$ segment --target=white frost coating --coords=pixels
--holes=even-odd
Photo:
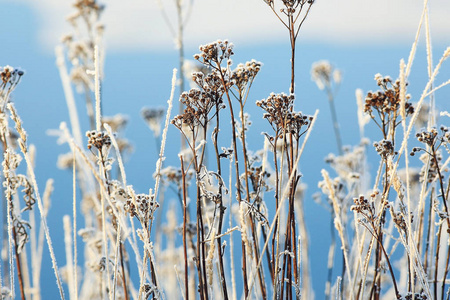
[[[172,104],[173,102],[174,95],[176,84],[176,79],[177,69],[173,69],[172,86],[172,87],[169,100],[167,101],[168,105],[165,124],[163,132],[161,145],[159,157],[156,164],[156,180],[154,192],[154,195],[158,196],[158,192],[160,180],[161,175],[160,174],[162,164],[166,141],[168,128],[169,127],[171,111],[173,106]]]
[[[447,111],[442,111],[444,112],[440,112],[440,116],[443,116],[450,117],[450,113]]]

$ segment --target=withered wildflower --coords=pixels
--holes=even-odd
[[[256,102],[256,105],[267,112],[262,116],[269,121],[269,123],[274,129],[285,128],[286,121],[286,117],[291,111],[293,107],[295,96],[291,94],[289,96],[283,93],[277,94],[272,93],[268,98]]]
[[[227,40],[222,41],[218,40],[209,44],[199,46],[200,53],[194,55],[194,59],[198,60],[201,63],[212,68],[217,70],[218,68],[224,60],[229,60],[234,53],[233,51],[234,45]]]
[[[219,72],[215,70],[205,75],[205,74],[201,72],[196,72],[192,73],[192,80],[198,88],[203,92],[203,96],[212,104],[214,105],[218,104],[222,104],[222,97],[225,92],[225,89],[222,82]]]
[[[231,77],[231,81],[235,86],[242,99],[246,93],[246,92],[253,82],[256,76],[261,69],[262,63],[255,60],[251,60],[246,62],[245,64],[240,63],[232,73]]]
[[[375,201],[380,201],[380,191],[376,190],[370,194],[370,200],[362,195],[358,197],[353,199],[354,205],[351,206],[350,210],[358,213],[363,215],[364,219],[362,220],[363,222],[368,221],[372,222],[373,228],[375,228],[375,222],[378,218],[380,214],[376,212],[375,205],[374,206]],[[385,199],[381,199],[383,211],[391,208],[391,203]]]
[[[95,0],[78,0],[72,5],[75,7],[79,10],[80,14],[85,15],[87,15],[93,12],[97,14],[101,13],[104,9],[104,5],[100,4]]]
[[[438,133],[436,129],[437,128],[431,128],[430,131],[423,131],[416,134],[416,137],[419,142],[426,144],[431,147],[436,141],[436,140]]]
[[[124,210],[128,213],[133,217],[137,217],[138,221],[147,223],[149,219],[153,219],[153,215],[156,210],[159,206],[159,203],[155,199],[153,195],[143,194],[136,194],[134,200],[130,195],[128,198],[124,206]]]
[[[419,158],[424,164],[421,170],[420,174],[420,178],[421,182],[426,181],[429,183],[433,182],[438,177],[441,181],[444,177],[443,171],[447,171],[442,169],[441,163],[442,159],[442,152],[440,151],[440,147],[443,146],[448,150],[449,139],[450,135],[449,132],[449,128],[445,126],[440,126],[440,133],[434,127],[429,130],[423,130],[417,133],[416,136],[417,140],[425,145],[427,148],[418,147],[414,147],[410,153],[411,156],[413,156],[418,152],[424,151],[424,154]],[[427,162],[429,158],[429,165]],[[424,177],[428,174],[427,178]]]
[[[7,103],[8,103],[10,94],[15,88],[19,83],[23,75],[25,74],[23,70],[7,65],[8,66],[0,67],[0,103],[2,107],[2,111],[4,111]]]
[[[214,71],[207,75],[200,72],[193,73],[192,76],[193,80],[198,87],[182,93],[179,101],[185,106],[183,114],[174,117],[172,124],[176,126],[179,130],[183,131],[183,125],[189,127],[191,131],[195,131],[196,127],[200,126],[204,129],[206,129],[211,117],[209,117],[210,112],[215,108],[218,110],[224,108],[222,96],[225,91],[219,73]]]
[[[292,133],[297,139],[308,130],[312,120],[312,116],[305,115],[300,112],[295,112],[292,110],[295,97],[294,95],[287,95],[283,93],[279,94],[271,94],[268,98],[256,102],[256,105],[267,112],[262,116],[267,120],[277,134],[277,137],[281,138],[283,133]],[[308,127],[302,131],[303,126]],[[273,142],[273,136],[269,141]]]
[[[384,139],[379,142],[374,142],[373,145],[375,148],[378,154],[385,160],[389,157],[391,157],[397,154],[398,153],[394,150],[394,146],[392,142],[392,141]]]
[[[383,77],[379,74],[375,75],[376,84],[382,89],[375,92],[369,92],[366,97],[365,101],[365,105],[364,112],[368,113],[374,120],[376,118],[373,114],[374,111],[378,112],[382,121],[390,116],[396,120],[396,118],[399,114],[400,104],[400,80],[398,79],[394,82],[389,76]],[[410,102],[405,102],[405,111],[407,116],[414,114],[414,108]],[[410,100],[410,95],[406,95],[406,100]]]
[[[111,145],[111,139],[108,133],[104,132],[101,131],[101,132],[94,130],[90,131],[85,132],[87,137],[88,137],[88,144],[87,148],[90,149],[93,147],[97,148],[98,150],[102,150],[104,146],[108,149]]]
[[[367,222],[374,223],[376,219],[375,206],[372,198],[370,202],[366,197],[362,195],[358,197],[353,199],[354,205],[351,206],[350,210],[362,215],[363,217],[362,222]],[[370,197],[373,198],[375,197]]]

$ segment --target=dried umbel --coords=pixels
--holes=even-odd
[[[377,84],[382,90],[375,92],[369,92],[366,97],[365,101],[365,105],[364,112],[368,113],[374,119],[373,111],[376,111],[383,116],[388,115],[393,113],[398,115],[401,104],[400,93],[400,80],[397,79],[394,83],[389,76],[383,77],[378,73],[375,77]],[[414,109],[411,103],[407,102],[405,104],[405,109],[406,115],[410,115],[414,113]],[[410,99],[410,95],[406,95],[406,100]]]
[[[204,65],[210,66],[215,68],[222,63],[223,60],[229,60],[232,55],[234,54],[233,49],[234,45],[227,40],[222,41],[218,40],[209,44],[199,46],[200,53],[194,55],[194,58]]]
[[[442,153],[440,149],[443,145],[448,152],[449,136],[449,128],[441,125],[440,130],[440,134],[436,128],[432,128],[429,130],[423,130],[417,133],[416,136],[417,140],[422,143],[426,146],[426,148],[420,147],[414,147],[409,155],[414,156],[418,152],[424,152],[424,154],[420,156],[420,160],[424,163],[420,173],[420,182],[426,181],[429,183],[433,182],[435,179],[440,178],[441,181],[444,177],[443,171],[444,172],[448,170],[442,168],[441,164],[442,158]]]
[[[373,201],[370,201],[363,196],[361,195],[360,197],[356,198],[353,199],[354,205],[352,205],[350,209],[355,212],[364,216],[364,220],[367,221],[374,222],[376,216],[375,211],[375,207]]]
[[[416,137],[419,142],[426,144],[429,146],[432,146],[436,141],[436,140],[438,133],[436,129],[437,128],[431,128],[430,131],[423,131],[416,134]]]
[[[268,98],[256,102],[256,105],[267,112],[262,116],[275,128],[285,128],[285,123],[286,117],[291,111],[293,107],[295,96],[291,94],[289,96],[283,93],[277,94],[272,93]]]
[[[236,69],[232,71],[231,79],[232,83],[237,87],[238,91],[242,91],[245,90],[247,85],[252,83],[254,79],[260,70],[262,65],[262,63],[255,60],[251,60],[243,64],[239,64]]]
[[[205,129],[210,118],[208,116],[212,109],[218,106],[219,110],[222,106],[222,101],[221,97],[223,93],[221,88],[213,77],[216,76],[207,76],[203,81],[203,76],[197,73],[196,77],[198,82],[207,87],[201,89],[194,88],[187,92],[182,93],[179,101],[185,106],[184,113],[175,117],[172,122],[178,129],[182,130],[183,125],[187,125],[192,130],[198,126],[204,127]]]
[[[154,213],[159,206],[159,203],[155,200],[153,195],[151,196],[147,194],[136,194],[134,200],[130,195],[128,198],[124,206],[124,210],[128,213],[133,217],[137,217],[139,221],[147,223],[148,219],[152,219]]]
[[[8,65],[3,67],[0,66],[0,103],[2,107],[3,112],[5,106],[9,100],[9,96],[18,84],[21,78],[24,74],[24,71]]]
[[[104,5],[98,4],[99,3],[95,0],[78,0],[72,5],[75,7],[82,13],[86,13],[93,12],[99,13],[104,9]]]
[[[108,133],[101,131],[92,130],[87,132],[86,135],[88,138],[88,149],[90,149],[93,147],[97,148],[97,149],[102,151],[103,147],[109,148],[111,145],[111,139]]]
[[[374,146],[378,154],[385,160],[389,157],[391,157],[397,154],[398,153],[394,150],[394,146],[391,140],[382,140],[379,142],[374,142],[373,146]]]
[[[302,127],[307,126],[308,128],[312,120],[312,116],[304,115],[300,112],[293,112],[294,95],[287,95],[283,93],[279,94],[272,94],[266,99],[255,102],[257,103],[255,104],[267,112],[263,116],[269,123],[275,131],[279,134],[283,132],[293,134],[299,137],[308,129],[302,132]]]

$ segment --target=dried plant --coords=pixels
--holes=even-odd
[[[75,299],[238,299],[312,299],[323,291],[312,288],[309,241],[304,203],[308,198],[303,180],[312,170],[300,170],[303,152],[319,115],[312,115],[296,110],[294,64],[297,37],[314,1],[264,1],[289,31],[291,50],[291,77],[289,93],[272,93],[256,103],[269,130],[263,133],[264,149],[251,149],[254,129],[247,105],[253,98],[254,83],[264,70],[261,62],[253,60],[233,66],[234,45],[225,39],[201,45],[194,57],[202,69],[189,74],[192,86],[187,92],[181,83],[179,114],[171,116],[178,72],[173,73],[167,108],[143,108],[141,113],[153,136],[159,152],[153,174],[155,184],[141,194],[127,179],[123,155],[131,153],[131,144],[123,134],[128,118],[120,114],[111,117],[103,116],[101,91],[103,50],[101,46],[103,27],[98,21],[104,6],[94,1],[81,0],[74,3],[75,13],[68,18],[75,34],[64,37],[65,51],[58,50],[58,64],[70,115],[70,127],[64,123],[54,133],[70,147],[70,152],[59,157],[58,165],[72,173],[72,216],[63,216],[65,264],[59,269],[47,220],[56,216],[49,211],[53,180],[49,180],[41,197],[34,170],[34,147],[29,145],[25,126],[11,100],[24,72],[10,66],[0,67],[0,138],[3,154],[1,177],[4,199],[2,209],[4,226],[1,257],[6,266],[1,268],[0,285],[2,298],[40,299],[44,287],[39,274],[48,268],[42,262],[45,242],[49,251],[60,297]],[[435,91],[450,83],[435,84],[436,76],[450,52],[448,48],[434,67],[428,53],[428,81],[413,105],[407,90],[411,66],[417,45],[415,40],[408,63],[401,61],[398,81],[379,74],[374,75],[379,91],[357,94],[361,141],[355,146],[343,146],[334,102],[342,74],[325,60],[314,64],[310,73],[319,88],[325,90],[330,104],[338,151],[326,157],[327,166],[318,185],[324,196],[315,198],[331,215],[331,238],[324,294],[327,299],[449,299],[450,231],[449,203],[450,183],[448,177],[450,130],[446,125],[436,127]],[[83,138],[72,91],[75,86],[84,94],[90,128]],[[170,129],[175,129],[184,141],[176,161],[165,158]],[[177,0],[179,53],[181,74],[184,66],[183,31],[186,20],[183,2]],[[370,137],[364,137],[364,128],[370,122],[379,131]],[[377,171],[371,172],[368,161],[372,153],[379,163]],[[70,77],[64,57],[70,58]],[[411,137],[411,131],[419,126],[415,139]],[[176,200],[163,205],[174,194]],[[8,127],[10,118],[15,128]],[[26,171],[20,166],[26,162]]]

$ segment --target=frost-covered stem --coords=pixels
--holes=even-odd
[[[173,105],[173,100],[175,91],[177,70],[173,68],[172,84],[170,96],[169,100],[167,102],[168,104],[168,108],[166,113],[166,117],[165,124],[162,136],[161,146],[159,156],[159,158],[156,164],[156,179],[154,191],[154,195],[158,195],[159,191],[159,187],[161,176],[160,172],[161,170],[164,157],[164,153],[166,144],[167,137],[167,133],[170,122],[170,118],[171,112]]]
[[[186,299],[189,300],[189,294],[188,271],[187,243],[186,236],[187,214],[187,199],[186,182],[186,178],[184,168],[184,163],[183,158],[184,157],[180,156],[181,170],[182,179],[183,205],[183,245],[185,276],[185,291]]]
[[[241,193],[241,187],[239,177],[240,177],[238,156],[237,149],[236,127],[234,113],[231,99],[227,85],[219,62],[215,62],[217,63],[217,68],[219,72],[222,84],[225,90],[225,93],[228,101],[230,113],[232,128],[232,141],[234,158],[235,162],[236,182],[236,186],[237,192],[236,192],[238,203],[242,202],[240,191]],[[245,297],[247,297],[249,292],[248,287],[247,271],[246,254],[246,249],[244,241],[242,241],[242,262],[243,266],[242,268],[243,272],[244,290]]]
[[[128,290],[126,279],[126,274],[124,266],[124,251],[122,242],[120,238],[119,239],[118,243],[119,241],[120,257],[121,268],[122,274],[122,281],[124,292],[125,300],[127,300],[129,299]],[[116,234],[120,235],[120,231]],[[120,230],[120,225],[119,228]]]
[[[76,142],[80,145],[82,144],[82,140],[81,129],[80,125],[73,92],[71,85],[71,81],[69,76],[65,62],[63,50],[61,46],[55,49],[56,56],[57,58],[56,62],[58,67],[62,83],[66,101],[69,113],[70,123],[71,123],[72,133]]]
[[[311,123],[303,141],[302,145],[297,155],[296,160],[293,166],[296,171],[299,161],[301,157],[307,142],[314,126],[319,111],[316,110]],[[272,222],[270,226],[268,234],[272,234],[276,223],[279,218],[281,208],[288,194],[289,190],[287,186],[281,196],[280,205],[277,209]],[[270,240],[267,240],[264,245],[257,264],[256,269],[261,268],[262,257],[267,249],[268,244]],[[288,182],[293,180],[293,173],[291,173],[288,179]],[[274,288],[274,298],[276,295],[276,291]],[[255,283],[252,281],[252,285]],[[256,274],[253,276],[256,277]],[[248,299],[248,297],[245,298]]]
[[[68,279],[67,281],[69,288],[69,294],[71,299],[75,299],[75,293],[74,289],[76,289],[76,285],[74,281],[74,263],[72,251],[72,240],[71,227],[71,223],[69,215],[65,215],[63,218],[64,238],[65,249],[66,255],[66,259]]]
[[[14,244],[15,245],[14,250],[15,259],[16,261],[17,273],[19,284],[21,296],[21,299],[26,299],[25,294],[24,288],[24,284],[22,272],[20,257],[20,253],[19,255],[18,250],[19,246],[18,246],[16,230],[15,226],[12,226],[12,229]]]
[[[185,89],[184,84],[185,86],[184,67],[184,45],[183,34],[184,30],[182,12],[182,6],[181,4],[182,0],[175,0],[177,13],[178,30],[176,38],[178,50],[179,60],[179,87],[180,97]],[[179,112],[180,116],[183,113],[184,107],[183,103],[180,100],[179,105]],[[184,149],[186,148],[186,141],[181,134],[181,148]]]
[[[438,272],[440,247],[441,235],[443,225],[442,222],[439,226],[439,228],[437,236],[437,240],[436,249],[434,269],[434,298],[432,299],[438,299],[437,296],[438,276]]]
[[[433,158],[436,163],[437,167],[436,168],[438,175],[440,191],[440,195],[442,198],[446,215],[447,216],[446,218],[447,226],[450,230],[450,218],[449,213],[446,196],[446,192],[444,187],[443,178],[440,168],[438,164],[438,158],[436,148],[434,142],[431,147],[431,153]]]
[[[336,109],[334,103],[334,97],[332,92],[329,86],[327,84],[326,90],[328,98],[333,125],[333,127],[335,135],[339,155],[343,156],[343,151],[342,140],[340,132],[339,123],[338,124]]]
[[[241,124],[242,128],[241,137],[243,154],[244,162],[245,176],[244,176],[246,188],[246,201],[251,204],[251,199],[250,195],[249,186],[248,174],[249,174],[248,168],[249,166],[245,132],[246,128],[244,112],[244,102],[241,92],[239,98],[240,110]],[[252,231],[252,237],[254,241],[253,245],[255,253],[254,257],[256,261],[255,262],[256,264],[259,254],[258,239],[254,220],[253,218],[253,214],[250,213],[249,216],[250,223],[250,227]],[[266,293],[266,289],[262,272],[264,271],[261,268],[258,272],[258,277],[261,289],[263,299],[266,299],[267,295]]]
[[[291,77],[290,90],[290,94],[294,94],[295,86],[295,48],[296,38],[294,34],[294,25],[295,24],[291,23],[290,34],[291,54]],[[290,16],[291,18],[293,17],[291,16]]]
[[[448,245],[447,250],[447,255],[446,260],[445,269],[442,279],[443,277],[442,281],[441,294],[442,300],[444,300],[445,291],[446,281],[447,275],[449,270],[450,254],[450,245]]]
[[[389,257],[385,250],[383,245],[381,244],[382,242],[377,238],[378,243],[380,243],[381,248],[384,255],[386,259],[391,276],[393,281],[393,285],[395,290],[395,292],[397,299],[400,299],[400,293],[399,293],[395,277],[392,266],[391,265]]]
[[[219,193],[220,197],[218,205],[219,207],[219,216],[217,233],[218,233],[217,241],[217,245],[219,264],[219,268],[221,279],[221,284],[223,292],[224,299],[228,299],[228,294],[225,274],[224,270],[223,255],[223,250],[221,244],[221,236],[222,231],[225,208],[223,205],[223,185],[222,181],[219,181]],[[218,146],[218,139],[220,119],[219,114],[219,104],[220,103],[216,102],[216,126],[214,130],[214,135],[213,142],[216,158],[217,167],[217,171],[220,177],[222,176],[220,158]]]
[[[274,271],[274,275],[272,278],[274,291],[276,291],[276,287],[278,275],[277,265],[278,267],[278,261],[276,253],[278,253],[278,242],[275,249],[275,242],[276,236],[279,236],[279,220],[276,221],[272,237],[272,268]],[[274,165],[275,170],[274,171],[276,176],[275,181],[275,198],[276,210],[278,210],[279,202],[279,179],[277,151],[276,148],[279,135],[277,131],[276,134],[273,145]]]
[[[196,129],[192,129],[192,133],[193,139],[191,148],[193,157],[193,162],[196,175],[196,215],[197,223],[196,221],[197,238],[196,261],[198,272],[199,284],[200,300],[208,299],[208,289],[206,269],[205,245],[204,240],[204,228],[202,208],[201,195],[201,191],[199,183],[201,164],[198,159],[198,155],[196,146],[196,135],[194,131]]]
[[[108,294],[111,299],[113,290],[111,286],[110,277],[109,257],[108,252],[108,244],[106,224],[106,214],[105,195],[103,191],[100,192],[101,200],[101,213],[102,235],[103,248],[106,264],[106,273],[107,287],[109,291]],[[108,178],[103,154],[102,149],[98,149],[98,159],[100,163],[99,166],[99,173],[103,172],[103,177],[104,183],[107,188],[106,192],[109,200],[111,195],[110,191],[110,187],[108,183]],[[99,126],[97,122],[97,129]],[[98,122],[101,120],[97,120]],[[102,278],[103,280],[103,275]]]
[[[431,195],[430,199],[428,215],[427,232],[426,243],[425,243],[424,264],[424,271],[427,275],[428,273],[428,267],[429,259],[431,251],[430,248],[430,244],[432,240],[431,232],[431,228],[434,223],[433,222],[434,213],[433,212],[433,195]],[[428,174],[425,175],[428,176]],[[424,184],[426,184],[425,181]]]
[[[83,87],[85,92],[86,108],[86,112],[89,119],[89,122],[91,130],[95,130],[96,127],[95,116],[94,110],[95,112],[94,106],[90,92],[90,90],[89,86],[85,83],[83,83]]]
[[[234,246],[232,233],[230,233],[230,264],[231,262],[230,271],[231,275],[232,295],[232,299],[235,300],[237,299],[236,286],[236,281],[235,274],[236,274],[234,266]],[[233,168],[232,158],[230,158],[229,171],[229,189],[231,192],[232,188],[232,166]],[[229,217],[229,226],[231,229],[232,225],[232,213],[230,210]],[[231,209],[232,203],[232,197],[229,197],[229,206]]]
[[[76,155],[74,150],[73,153],[72,178],[73,200],[72,199],[73,205],[73,247],[74,259],[73,263],[74,267],[73,273],[74,272],[73,279],[74,277],[74,283],[73,281],[74,287],[73,286],[74,291],[74,300],[78,300],[78,274],[77,270],[78,258],[77,253],[78,255],[77,248],[77,217],[76,188],[76,181],[77,183],[76,176]]]
[[[331,243],[329,248],[328,257],[328,262],[327,266],[328,270],[327,279],[325,287],[325,299],[328,300],[330,299],[330,295],[331,285],[332,275],[334,267],[334,261],[336,242],[336,235],[334,225],[334,212],[332,209],[330,218],[331,236]]]
[[[60,277],[59,270],[56,259],[49,231],[45,212],[41,197],[39,191],[35,174],[33,169],[33,165],[26,145],[26,134],[22,126],[21,121],[18,116],[13,104],[9,103],[7,106],[11,113],[11,117],[16,125],[16,129],[20,136],[18,140],[19,145],[22,153],[26,161],[27,167],[27,171],[29,175],[30,180],[35,192],[36,199],[41,217],[41,221],[44,228],[45,235],[51,258],[53,268],[57,282],[58,287],[60,294],[61,299],[65,299],[64,292],[62,286],[62,281]]]
[[[94,56],[95,70],[94,75],[95,87],[96,119],[96,130],[99,131],[101,130],[101,118],[102,114],[101,105],[101,91],[100,70],[100,65],[99,52],[98,45],[95,45],[94,52]]]
[[[181,0],[176,0],[177,18],[178,25],[177,42],[179,58],[179,69],[180,71],[179,76],[180,96],[184,89],[184,84],[185,80],[184,75],[184,49],[183,32],[184,30],[182,14],[182,9]],[[179,102],[179,114],[183,114],[184,106],[182,102]]]

